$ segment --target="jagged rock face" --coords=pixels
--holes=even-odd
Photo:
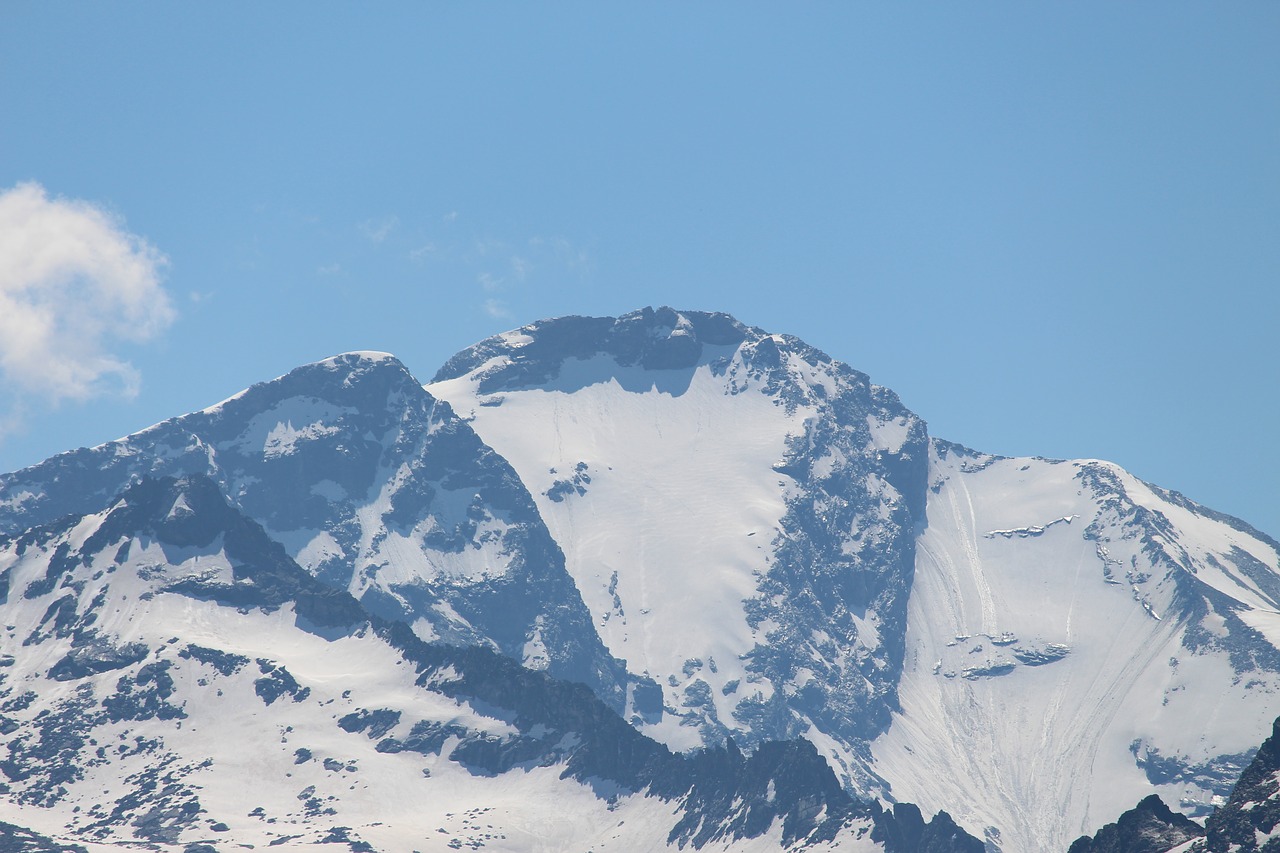
[[[478,344],[449,361],[427,389],[448,402],[517,470],[566,555],[567,564],[611,653],[659,681],[661,713],[633,706],[633,721],[677,748],[720,742],[728,735],[748,743],[807,732],[850,782],[866,786],[865,743],[888,725],[902,662],[906,606],[914,563],[914,539],[925,501],[927,448],[924,425],[890,392],[795,338],[768,334],[721,315],[661,309],[608,318],[568,318],[537,323]]]
[[[1195,848],[1210,853],[1227,853],[1231,851],[1272,853],[1280,849],[1280,718],[1276,718],[1269,738],[1263,742],[1253,760],[1242,774],[1226,803],[1206,820],[1206,837],[1202,846]]]
[[[851,799],[811,745],[803,741],[765,745],[748,757],[731,747],[693,757],[678,755],[636,731],[585,688],[526,669],[486,648],[423,643],[405,624],[370,615],[352,595],[317,581],[257,524],[225,502],[215,482],[198,475],[182,479],[143,479],[104,508],[0,539],[0,568],[6,587],[0,703],[2,789],[0,836],[24,849],[53,851],[142,843],[155,850],[190,851],[245,846],[363,851],[449,848],[635,850],[677,845],[740,851],[814,847],[919,853],[922,838],[947,838],[950,846],[926,848],[971,853],[976,843],[940,816],[924,827]]]
[[[1209,816],[1203,827],[1170,810],[1155,794],[1147,798],[1135,808],[1123,814],[1117,823],[1105,826],[1093,838],[1081,837],[1071,847],[1068,853],[1167,853],[1175,850],[1179,853],[1249,853],[1280,850],[1280,717],[1273,722],[1271,733],[1236,781],[1227,801]]]
[[[1158,796],[1153,794],[1125,813],[1115,822],[1102,827],[1093,837],[1081,837],[1072,844],[1067,853],[1165,853],[1173,848],[1204,836],[1204,828],[1183,815],[1172,811]]]
[[[210,477],[231,501],[285,544],[291,556],[327,584],[348,590],[381,615],[411,622],[421,636],[459,643],[487,642],[527,665],[591,685],[606,700],[621,708],[628,684],[624,668],[606,653],[563,565],[563,557],[514,471],[444,405],[427,393],[398,361],[382,354],[357,352],[303,367],[273,381],[257,385],[221,404],[95,448],[69,452],[0,479],[0,531],[17,532],[69,513],[83,513],[141,476],[200,474]]]

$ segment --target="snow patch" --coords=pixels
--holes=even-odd
[[[866,421],[871,435],[873,446],[880,451],[890,453],[899,453],[909,436],[910,426],[908,419],[904,416],[893,419],[885,419],[872,415],[868,415]]]
[[[252,418],[243,433],[229,444],[240,451],[253,454],[261,453],[268,459],[291,455],[299,450],[301,444],[339,432],[333,424],[345,414],[355,411],[349,408],[336,406],[314,397],[292,397],[281,402]]]

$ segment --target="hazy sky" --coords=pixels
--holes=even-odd
[[[617,314],[649,304],[729,312],[750,324],[797,335],[894,389],[937,435],[995,453],[1112,459],[1139,475],[1280,535],[1280,354],[1280,3],[1231,3],[433,3],[6,3],[0,6],[0,470],[16,469],[67,448],[98,443],[203,406],[304,363],[353,348],[393,351],[425,382],[452,353],[490,333],[560,314]]]

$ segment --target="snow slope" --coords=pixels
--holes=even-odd
[[[743,606],[770,565],[770,541],[777,535],[792,479],[771,469],[785,455],[788,430],[809,412],[801,410],[790,416],[762,395],[752,395],[734,405],[725,405],[724,382],[712,373],[707,359],[697,366],[679,396],[644,383],[644,368],[623,368],[603,355],[568,366],[548,388],[505,395],[501,406],[466,405],[474,423],[505,458],[519,460],[520,471],[556,541],[566,544],[566,563],[609,650],[637,671],[686,685],[696,679],[710,685],[715,718],[731,719],[737,698],[726,694],[725,685],[746,681],[745,656],[763,637],[762,629],[749,626]],[[666,739],[682,749],[700,744],[697,728],[683,727],[675,718]],[[431,390],[451,394],[453,389],[437,384]]]
[[[523,668],[485,649],[423,644],[404,626],[370,617],[351,596],[315,581],[255,524],[226,504],[211,479],[139,481],[105,509],[0,539],[4,632],[0,637],[0,731],[3,735],[1,819],[91,849],[197,850],[200,845],[317,850],[627,850],[678,847],[745,852],[783,849],[916,850],[883,840],[906,831],[959,841],[945,850],[975,850],[946,818],[918,824],[850,800],[813,750],[802,742],[769,746],[747,759],[732,749],[685,759],[636,733],[587,691]]]
[[[1277,652],[1247,625],[1269,625],[1276,614],[1277,546],[1252,530],[1143,483],[1108,462],[995,458],[936,441],[932,456],[927,528],[920,538],[907,627],[907,655],[900,692],[902,711],[873,747],[875,766],[900,798],[953,810],[962,825],[1011,851],[1064,850],[1075,837],[1092,832],[1153,791],[1187,811],[1202,813],[1229,788],[1280,707]]]
[[[663,713],[632,716],[647,732],[680,750],[719,741],[727,734],[749,741],[807,730],[847,778],[865,775],[857,745],[888,719],[902,650],[893,623],[902,619],[911,571],[912,491],[923,491],[923,426],[892,394],[795,339],[748,328],[723,315],[648,309],[616,319],[576,318],[541,323],[483,342],[447,364],[427,390],[450,404],[517,472],[530,489],[610,653],[657,680],[663,690]]]
[[[459,353],[428,386],[509,461],[528,485],[609,650],[663,685],[664,715],[632,720],[677,749],[714,741],[718,733],[744,738],[805,732],[853,788],[946,809],[1002,850],[1055,850],[1110,820],[1156,791],[1190,814],[1204,814],[1225,793],[1279,709],[1280,577],[1276,543],[1246,526],[1137,479],[1110,463],[999,459],[935,440],[926,451],[923,423],[865,377],[795,340],[742,326],[726,316],[648,309],[618,318],[569,318],[532,324]],[[853,672],[864,691],[826,689]],[[819,608],[761,606],[818,600]]]

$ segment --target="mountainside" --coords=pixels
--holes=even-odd
[[[1280,849],[1280,718],[1276,719],[1269,736],[1239,779],[1226,803],[1206,820],[1206,838],[1191,849],[1208,853],[1254,853],[1274,853]]]
[[[407,626],[370,615],[351,595],[315,580],[255,523],[226,503],[213,480],[197,475],[182,479],[143,479],[98,512],[64,518],[0,541],[6,635],[0,726],[6,737],[0,819],[36,829],[10,833],[16,849],[56,849],[43,832],[97,850],[144,842],[158,849],[215,850],[221,845],[363,850],[460,849],[651,849],[670,844],[738,850],[772,850],[782,846],[898,851],[982,849],[942,815],[926,824],[914,810],[888,812],[851,799],[808,743],[768,743],[746,758],[734,746],[685,758],[638,733],[584,688],[523,668],[485,648],[423,643]]]
[[[1116,818],[1124,807],[1155,791],[1191,815],[1202,815],[1226,796],[1280,707],[1280,660],[1273,644],[1277,637],[1276,543],[1245,525],[1196,506],[1180,496],[1143,483],[1107,462],[996,458],[935,441],[928,506],[929,525],[920,538],[901,691],[902,712],[873,747],[877,770],[893,783],[893,793],[928,808],[947,806],[963,824],[1012,850],[1065,849],[1072,839]]]
[[[419,636],[461,644],[487,643],[531,667],[588,684],[610,704],[622,709],[628,681],[623,665],[605,653],[564,565],[564,558],[515,473],[448,409],[423,389],[398,360],[381,353],[352,353],[300,368],[203,411],[170,420],[135,435],[94,448],[67,452],[23,471],[0,476],[0,532],[14,533],[68,514],[89,511],[141,476],[202,474],[213,479],[232,503],[266,528],[299,563],[327,584],[350,591],[375,613],[412,622]]]
[[[610,652],[661,684],[663,713],[638,720],[645,731],[677,748],[720,743],[729,733],[748,742],[806,733],[856,787],[869,790],[866,743],[887,727],[896,699],[917,529],[923,525],[927,446],[924,424],[885,389],[792,337],[770,335],[720,315],[658,309],[612,319],[568,318],[540,323],[477,345],[450,360],[427,388],[449,403],[517,470],[566,556],[566,563]]]
[[[996,457],[941,440],[890,391],[801,341],[715,314],[659,308],[612,318],[547,319],[481,342],[453,357],[425,387],[388,354],[352,353],[300,368],[207,409],[0,477],[0,716],[0,820],[67,843],[339,845],[392,851],[483,844],[495,849],[645,849],[669,844],[749,851],[810,845],[862,849],[1060,853],[1153,793],[1195,818],[1223,804],[1280,710],[1280,543],[1104,461]]]
[[[1204,836],[1204,828],[1188,818],[1172,810],[1154,793],[1118,818],[1117,822],[1102,827],[1094,837],[1081,837],[1072,844],[1067,853],[1163,853]]]
[[[1253,853],[1257,851],[1272,853],[1280,849],[1280,720],[1279,716],[1273,723],[1272,732],[1236,782],[1227,801],[1216,809],[1201,826],[1170,810],[1155,794],[1122,815],[1117,823],[1105,826],[1093,837],[1082,837],[1072,844],[1068,853]]]
[[[513,466],[531,490],[610,651],[663,684],[665,716],[642,727],[673,746],[804,733],[831,760],[851,787],[949,811],[996,850],[1060,850],[1154,790],[1196,815],[1226,794],[1279,707],[1280,555],[1275,541],[1236,521],[1136,479],[1109,462],[1002,459],[927,437],[925,425],[890,393],[801,342],[743,326],[722,315],[658,309],[614,319],[570,318],[537,323],[478,344],[449,361],[427,388],[456,409]]]

